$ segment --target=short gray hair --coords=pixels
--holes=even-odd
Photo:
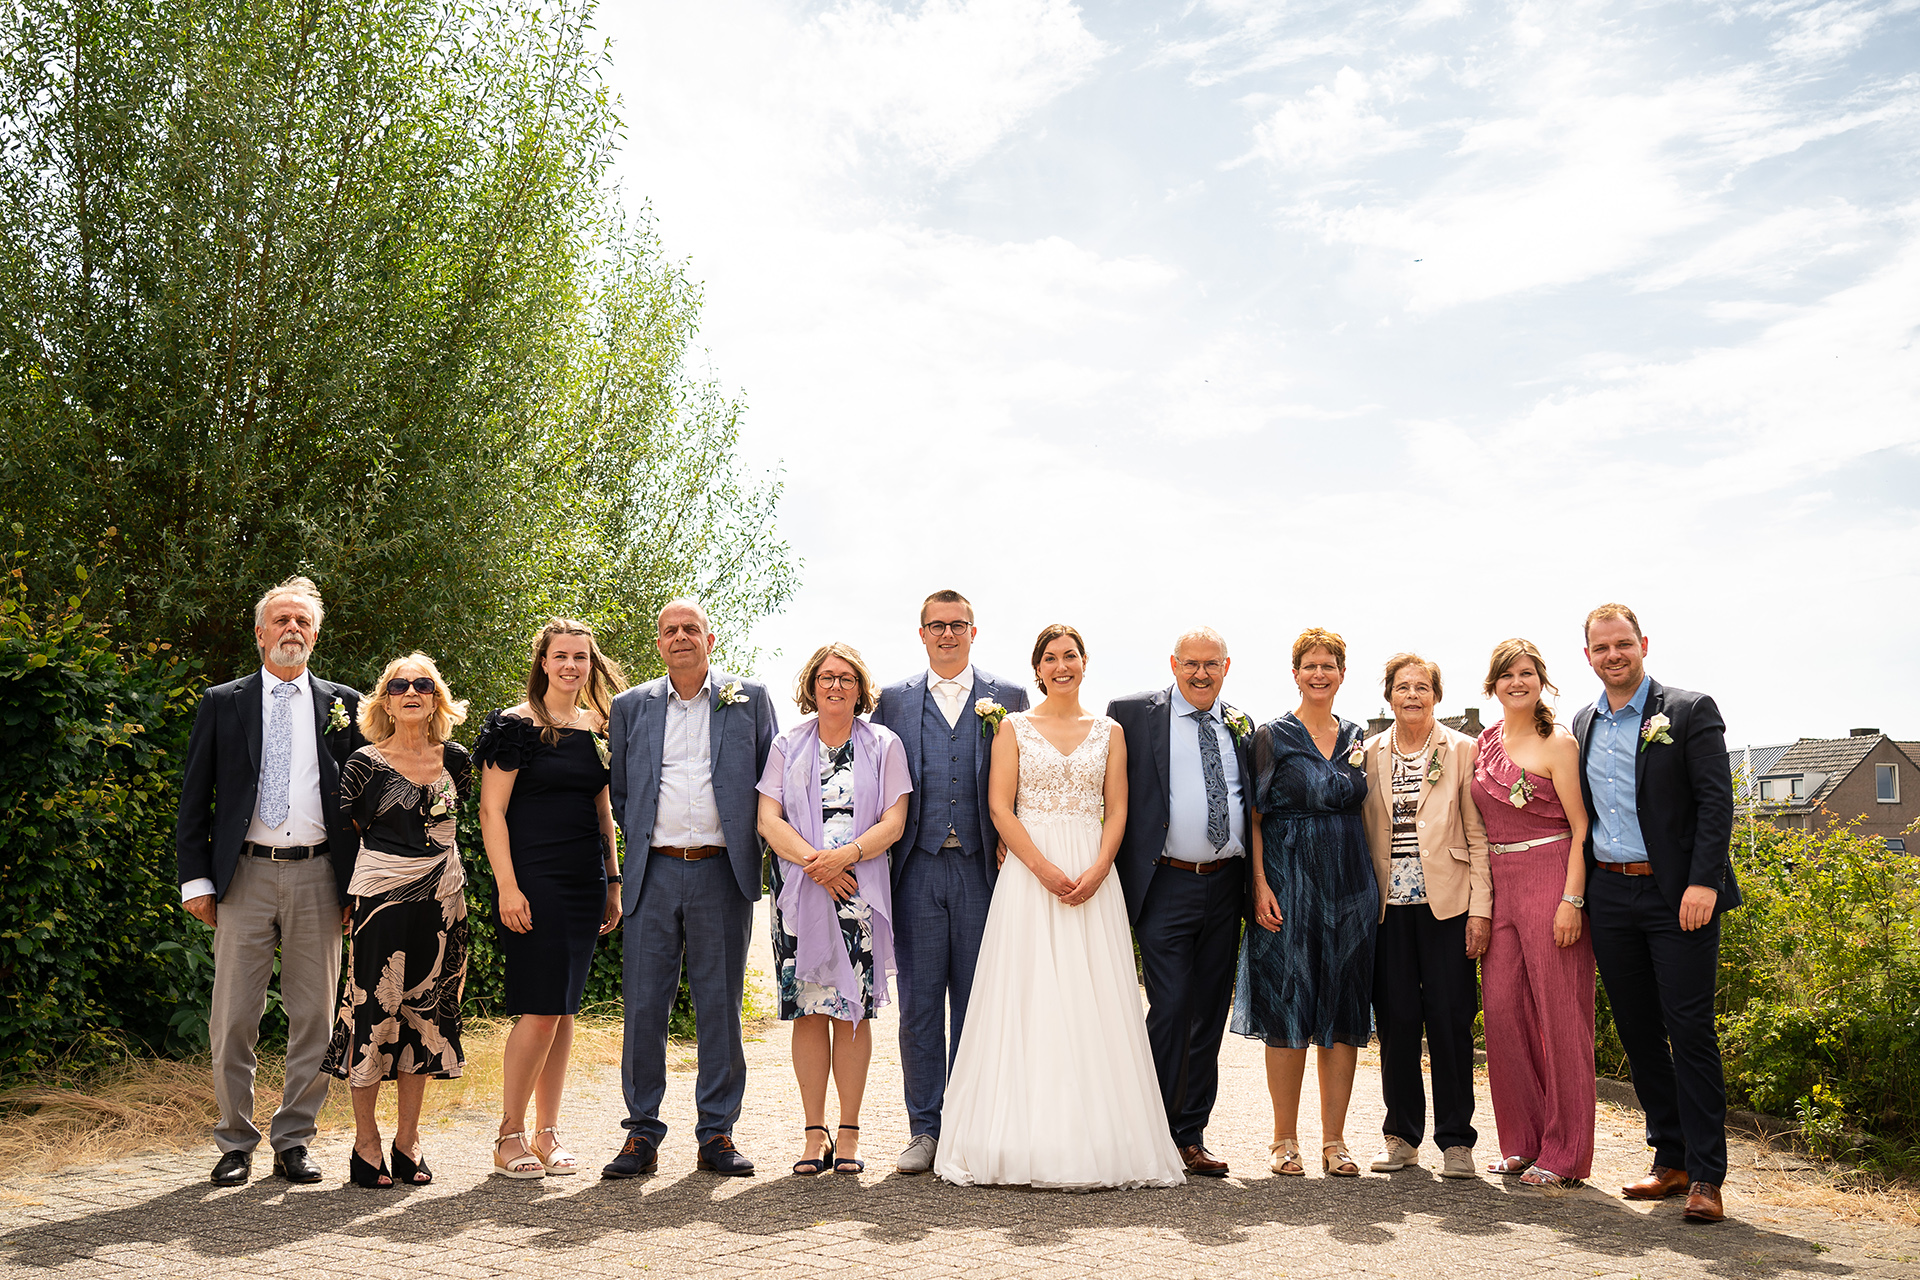
[[[1191,641],[1204,641],[1219,645],[1223,657],[1230,656],[1227,644],[1223,636],[1214,629],[1207,626],[1198,626],[1181,633],[1175,640],[1171,653],[1177,657],[1185,645]]]
[[[713,630],[711,620],[701,603],[693,597],[675,597],[664,604],[656,616],[656,632],[658,632],[659,622],[669,610],[679,608],[689,609],[699,616],[704,631],[711,635]]]
[[[294,596],[304,599],[310,604],[314,617],[314,627],[318,630],[324,618],[324,605],[317,586],[311,579],[301,575],[294,575],[268,589],[257,601],[254,610],[254,627],[263,626],[268,606],[274,599],[283,596]]]

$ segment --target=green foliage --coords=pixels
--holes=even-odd
[[[0,608],[0,894],[0,1059],[7,1074],[35,1072],[62,1056],[92,1057],[134,1045],[178,1054],[205,1044],[204,1004],[212,977],[205,930],[180,910],[172,854],[177,768],[198,682],[196,670],[165,644],[120,645],[86,609],[87,567],[70,565],[63,578],[74,586],[45,598],[29,593],[24,551],[15,549]],[[199,1022],[174,1017],[182,1007],[201,1009]]]
[[[672,594],[702,595],[723,637],[736,637],[790,594],[795,570],[772,525],[779,484],[745,475],[734,456],[741,406],[687,370],[700,294],[642,227],[623,227],[604,180],[619,130],[585,0],[526,10],[495,0],[455,7],[438,0],[20,0],[0,27],[0,512],[37,530],[36,564],[64,566],[114,527],[110,581],[136,634],[168,637],[220,679],[253,665],[248,608],[262,588],[298,570],[318,580],[329,604],[317,667],[363,687],[386,659],[417,647],[435,655],[457,690],[484,708],[517,701],[531,630],[555,611],[593,620],[609,650],[651,674],[651,614]]]

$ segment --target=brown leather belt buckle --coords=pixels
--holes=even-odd
[[[1200,875],[1206,875],[1220,870],[1227,860],[1223,859],[1206,863],[1199,863],[1177,859],[1163,855],[1156,860],[1160,864],[1191,872]]]
[[[1652,876],[1651,862],[1618,863],[1596,860],[1596,865],[1602,868],[1618,874],[1633,876]]]
[[[657,846],[651,847],[651,853],[688,861],[699,861],[726,853],[724,846],[709,846],[683,847]]]

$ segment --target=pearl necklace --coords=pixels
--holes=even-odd
[[[1425,742],[1418,753],[1411,755],[1399,751],[1397,741],[1397,720],[1390,730],[1390,748],[1394,754],[1407,758],[1422,758],[1427,755],[1437,724],[1431,726]]]

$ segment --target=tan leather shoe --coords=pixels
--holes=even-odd
[[[1229,1171],[1229,1166],[1226,1162],[1214,1156],[1200,1143],[1178,1148],[1187,1173],[1197,1176],[1216,1177],[1225,1177]]]
[[[1704,1223],[1720,1222],[1725,1218],[1720,1189],[1717,1185],[1701,1181],[1695,1181],[1690,1185],[1683,1215],[1686,1221]]]
[[[1654,1165],[1648,1175],[1623,1187],[1622,1194],[1625,1198],[1644,1201],[1663,1199],[1688,1194],[1689,1184],[1687,1173],[1683,1170]]]

